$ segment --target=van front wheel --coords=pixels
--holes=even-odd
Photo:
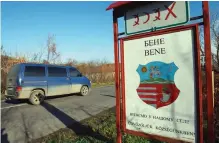
[[[32,92],[29,99],[30,103],[34,105],[38,105],[44,101],[44,96],[45,96],[43,91],[39,90],[36,90],[32,91]]]
[[[87,96],[89,93],[89,88],[86,86],[82,86],[80,92],[81,95],[83,96]]]

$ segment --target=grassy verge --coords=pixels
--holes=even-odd
[[[104,143],[109,142],[107,143],[112,143],[116,142],[116,123],[115,112],[115,108],[110,109],[90,118],[87,119],[81,122],[80,123],[88,128],[92,130],[93,131],[83,130],[80,134],[76,134],[71,128],[71,127],[63,129],[60,130],[49,135],[34,141],[31,143]],[[124,134],[123,137],[123,142],[126,143],[161,143],[158,141],[147,140],[144,138],[130,135]]]
[[[92,83],[92,88],[103,86],[115,85],[114,84],[114,82],[110,82],[108,83]]]

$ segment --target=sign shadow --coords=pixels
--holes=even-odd
[[[1,142],[4,143],[9,143],[8,138],[7,132],[6,134],[3,134],[3,133],[5,129],[3,128],[1,128]]]
[[[112,141],[102,135],[98,132],[94,132],[89,126],[84,125],[72,118],[68,115],[54,106],[46,102],[45,102],[41,104],[42,106],[43,107],[48,111],[55,117],[61,121],[64,125],[73,131],[76,135],[83,136],[90,136],[98,140],[105,142],[112,142]]]

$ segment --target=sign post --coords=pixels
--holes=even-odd
[[[118,40],[118,22],[115,14],[117,13],[113,12],[113,21],[114,37],[114,52],[115,68],[115,80],[116,96],[116,119],[117,135],[117,143],[121,143],[122,142],[121,137],[122,139],[121,128],[121,124],[120,119],[121,119],[120,115],[121,110],[119,109],[121,109],[120,105],[121,107],[120,98],[120,83],[119,79],[120,75],[118,74],[120,73],[119,66],[120,68],[119,63],[119,57]]]
[[[147,138],[170,142],[192,142],[203,143],[202,90],[200,54],[200,46],[198,26],[203,24],[203,23],[198,23],[191,25],[183,26],[190,20],[196,20],[204,17],[204,24],[205,39],[209,40],[208,17],[209,12],[206,4],[203,3],[203,16],[199,16],[191,18],[189,16],[188,2],[131,2],[124,1],[111,4],[106,10],[113,9],[114,48],[115,64],[116,107],[117,142],[122,143],[122,132],[135,135],[143,136]],[[212,136],[208,135],[208,141],[214,141],[212,125],[213,109],[209,100],[211,95],[208,94],[208,121],[208,130],[212,132]],[[211,58],[207,55],[211,51],[207,45],[206,61],[207,75],[207,82],[211,82],[207,89],[212,91],[211,71],[209,72],[209,66]],[[125,17],[125,33],[118,33],[118,17]],[[119,35],[127,34],[120,39]],[[123,78],[120,80],[120,73]]]
[[[210,30],[210,21],[209,12],[208,3],[207,1],[203,1],[203,12],[204,30],[204,43],[205,51],[206,69],[206,73],[207,95],[207,102],[208,126],[208,141],[213,143],[215,138],[214,133],[214,122],[213,113],[214,109],[213,104],[213,100],[212,83],[212,62],[211,57],[212,59],[211,47]]]

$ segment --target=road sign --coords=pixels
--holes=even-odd
[[[150,33],[144,36],[134,36],[121,39],[122,56],[122,77],[123,95],[125,110],[123,117],[125,125],[125,130],[149,134],[184,141],[193,142],[197,141],[196,135],[198,134],[196,128],[199,125],[197,121],[199,117],[197,113],[198,106],[197,104],[199,100],[197,95],[199,95],[197,80],[199,76],[197,66],[199,66],[196,62],[198,50],[197,49],[197,34],[194,28],[188,27],[187,28],[177,29],[171,31],[154,34],[155,33]]]
[[[166,2],[160,2],[152,3],[149,5],[144,5],[140,7],[133,9],[128,10],[125,14],[125,30],[127,35],[147,31],[151,31],[164,28],[176,26],[184,24],[188,22],[189,20],[189,9],[188,2],[184,1],[176,1],[174,2],[168,1]]]

